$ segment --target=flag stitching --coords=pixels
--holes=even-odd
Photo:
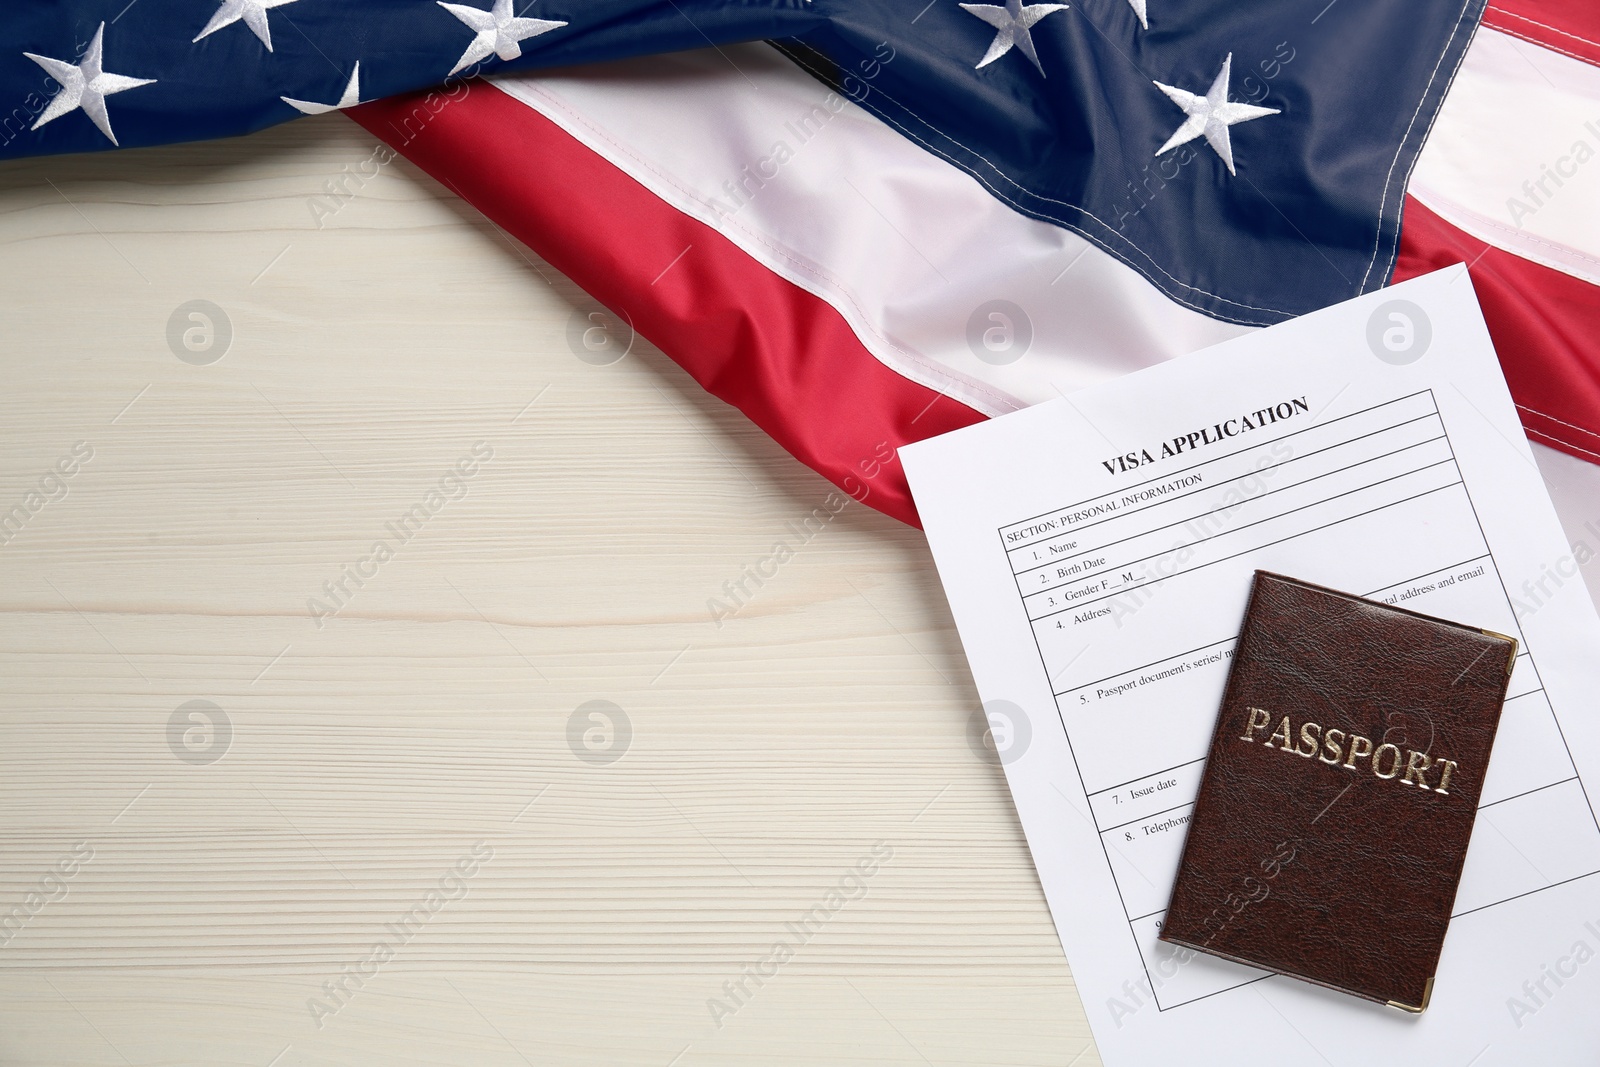
[[[1393,184],[1394,172],[1425,102],[1430,98],[1432,85],[1461,28],[1467,21],[1468,12],[1483,0],[1468,0],[1428,79],[1428,89],[1424,91],[1391,164],[1378,214],[1378,231],[1371,260],[1357,291],[1363,291],[1376,263],[1384,231],[1384,214]],[[1450,77],[1439,98],[1441,105],[1459,73],[1471,40],[1470,34],[1467,45],[1462,48]],[[1399,251],[1398,235],[1400,220],[1398,210],[1395,224],[1396,239],[1384,272],[1385,277],[1391,276]],[[1424,144],[1438,118],[1440,107],[1435,107],[1433,115],[1419,142]],[[1402,188],[1409,184],[1411,175],[1421,154],[1419,150],[1414,156],[1402,183]],[[1475,34],[1477,20],[1472,20]]]

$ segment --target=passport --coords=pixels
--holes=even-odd
[[[1162,940],[1420,1014],[1428,1005],[1517,648],[1514,638],[1257,570],[1161,934]]]

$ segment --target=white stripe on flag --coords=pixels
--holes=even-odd
[[[1481,28],[1471,45],[1412,176],[1409,192],[1452,225],[1497,248],[1600,285],[1600,129],[1600,68],[1488,28]]]
[[[997,414],[1230,338],[1249,329],[1209,318],[1175,303],[1119,260],[1064,229],[1018,215],[966,174],[819,83],[764,44],[622,62],[578,72],[495,78],[498,87],[541,113],[674,207],[717,230],[769,269],[836,307],[870,352],[891,369],[988,414]],[[1004,349],[1006,330],[1022,328],[979,309],[997,299],[1023,308],[1033,333],[1026,357],[1003,362],[1019,348]],[[979,359],[967,337],[975,316],[978,345],[989,358]]]

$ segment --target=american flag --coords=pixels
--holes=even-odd
[[[578,282],[604,306],[575,336],[598,353],[635,329],[851,496],[912,523],[916,516],[893,456],[896,447],[1457,262],[1467,262],[1530,438],[1576,457],[1600,461],[1600,11],[1588,0],[1272,0],[1074,0],[1070,3],[837,0],[390,0],[381,4],[322,0],[65,0],[16,7],[0,26],[0,156],[89,151],[241,134],[302,115],[343,109],[387,144],[364,167],[404,154]],[[308,205],[311,225],[325,225],[362,182],[354,172]]]

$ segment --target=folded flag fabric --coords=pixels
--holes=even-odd
[[[1086,233],[1022,213],[976,175],[858,102],[878,96],[885,71],[870,65],[821,85],[772,48],[753,44],[560,72],[503,76],[454,95],[420,94],[362,107],[354,117],[553,263],[803,460],[862,501],[910,522],[916,517],[893,457],[894,447],[1229,338],[1253,327],[1191,307]],[[1599,9],[1531,3],[1516,11],[1488,9],[1408,179],[1396,265],[1383,271],[1384,283],[1466,261],[1527,429],[1533,440],[1594,462],[1600,451],[1600,166],[1587,164],[1600,145]],[[1151,172],[1138,191],[1152,205],[1226,193],[1230,183],[1255,173],[1244,133],[1268,118],[1233,125],[1233,173],[1201,136],[1183,168]],[[1301,59],[1294,52],[1274,84]]]
[[[245,132],[298,114],[343,109],[517,235],[799,456],[859,499],[913,522],[894,447],[1464,259],[1471,268],[1530,434],[1574,454],[1600,459],[1600,377],[1594,335],[1599,167],[1584,169],[1600,143],[1600,17],[1576,0],[1475,2],[1079,0],[1076,4],[899,0],[720,2],[621,0],[337,3],[327,0],[227,0],[44,3],[9,16],[0,36],[0,156],[87,150]]]

